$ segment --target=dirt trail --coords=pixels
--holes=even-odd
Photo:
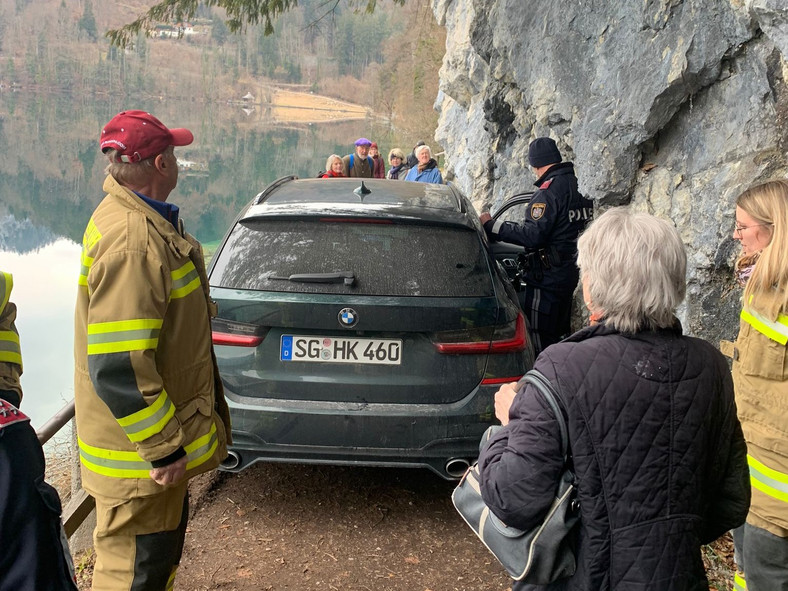
[[[331,590],[354,591],[506,591],[511,583],[497,563],[453,509],[450,496],[453,485],[424,470],[356,468],[278,464],[257,464],[238,474],[218,473],[195,478],[190,486],[192,509],[184,556],[175,584],[176,591],[220,590],[225,591]],[[81,589],[89,589],[90,561],[82,559]]]
[[[453,485],[424,470],[358,468],[277,464],[258,464],[239,474],[217,473],[196,478],[191,485],[192,512],[184,557],[175,584],[176,591],[276,591],[289,589],[339,591],[507,591],[511,581],[454,510],[450,497]],[[703,549],[713,589],[730,589],[730,539]],[[83,571],[80,589],[89,589],[90,566]]]
[[[485,548],[475,538],[451,505],[450,494],[453,486],[424,470],[372,469],[271,464],[259,464],[237,475],[221,474],[211,482],[202,482],[201,500],[195,504],[185,556],[176,587],[180,589],[274,590],[295,589],[420,591],[469,590],[508,590],[510,582]]]

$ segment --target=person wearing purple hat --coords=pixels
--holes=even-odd
[[[355,153],[347,155],[343,157],[343,174],[348,177],[369,178],[373,178],[374,166],[373,159],[368,155],[370,147],[372,143],[369,139],[362,137],[355,141]]]
[[[94,589],[171,589],[182,552],[188,516],[187,479],[216,467],[226,457],[230,428],[229,415],[212,350],[210,319],[216,312],[216,305],[210,300],[201,245],[184,230],[178,207],[166,201],[178,182],[178,166],[173,147],[192,144],[193,134],[187,128],[170,129],[150,113],[135,110],[118,113],[101,131],[100,148],[108,160],[103,188],[107,194],[94,211],[84,233],[75,318],[75,394],[77,429],[83,487],[96,499]]]
[[[593,215],[593,203],[578,191],[578,182],[572,162],[563,162],[555,141],[548,137],[538,137],[529,144],[529,163],[536,175],[536,189],[531,199],[522,224],[492,219],[488,212],[482,213],[480,219],[490,240],[516,244],[525,247],[524,268],[525,287],[520,293],[521,306],[529,321],[533,345],[537,355],[550,344],[557,342],[569,334],[573,294],[579,280],[579,272],[576,263],[577,238]]]

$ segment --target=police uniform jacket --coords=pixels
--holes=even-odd
[[[578,283],[579,273],[576,264],[576,245],[578,236],[593,217],[593,202],[580,194],[572,162],[564,162],[552,166],[534,183],[537,188],[532,197],[523,224],[492,219],[484,225],[490,239],[521,245],[529,251],[535,251],[525,273],[526,283],[530,286],[561,292],[573,292]]]
[[[788,537],[788,316],[780,304],[779,294],[776,290],[769,294],[758,294],[742,312],[739,333],[734,347],[732,368],[738,411],[747,444],[752,496],[752,502],[747,522],[783,538]]]
[[[673,328],[624,334],[603,323],[585,328],[542,351],[534,366],[552,382],[564,406],[580,511],[576,574],[543,588],[578,591],[641,590],[681,591],[707,588],[700,547],[745,521],[750,498],[745,444],[736,412],[732,380],[725,358],[707,342],[683,335],[677,320]],[[563,465],[558,424],[548,404],[530,385],[517,394],[509,411],[510,423],[495,435],[480,455],[481,493],[491,511],[505,523],[520,529],[532,529],[545,515],[554,497]]]
[[[229,415],[212,349],[210,319],[217,307],[210,299],[201,246],[180,225],[178,229],[110,175],[103,184],[107,195],[94,212],[85,230],[75,318],[75,394],[77,427],[83,485],[91,494],[123,499],[154,495],[164,490],[149,477],[149,469],[174,462],[185,454],[187,458],[187,478],[216,467],[225,456],[229,432]]]

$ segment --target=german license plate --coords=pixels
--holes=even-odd
[[[341,363],[372,364],[401,365],[402,340],[396,339],[381,339],[349,338],[282,335],[281,340],[280,357],[281,361],[299,361]]]

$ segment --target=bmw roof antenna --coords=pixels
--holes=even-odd
[[[361,184],[361,185],[354,190],[354,193],[360,196],[363,201],[363,196],[371,193],[371,190],[366,187],[363,180],[362,179]]]

